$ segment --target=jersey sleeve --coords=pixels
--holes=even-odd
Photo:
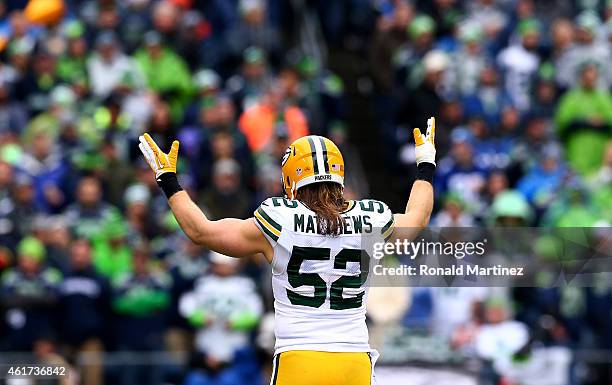
[[[282,228],[282,214],[279,209],[273,203],[273,198],[269,198],[264,201],[261,204],[254,212],[254,216],[256,224],[272,245],[275,246],[281,236]]]
[[[381,202],[383,208],[383,212],[380,217],[380,221],[381,225],[380,226],[381,235],[385,242],[390,238],[393,233],[395,227],[394,224],[394,216],[391,210],[386,204]]]

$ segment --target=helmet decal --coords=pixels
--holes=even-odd
[[[287,148],[283,156],[281,163],[281,167],[284,166],[292,152],[292,148],[290,147],[288,148]],[[293,150],[293,151],[295,155],[295,150]]]

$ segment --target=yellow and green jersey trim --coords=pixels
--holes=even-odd
[[[393,232],[394,228],[394,218],[392,214],[390,221],[385,224],[381,230],[382,236],[385,242],[390,238]]]
[[[281,225],[276,222],[260,207],[254,213],[255,218],[260,227],[265,234],[275,241],[278,241],[279,237],[280,237],[282,228]]]
[[[347,213],[353,209],[356,205],[356,201],[352,200],[349,200],[348,203],[347,208],[341,213],[343,214]]]

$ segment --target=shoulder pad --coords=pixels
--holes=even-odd
[[[267,238],[273,242],[277,242],[281,234],[283,226],[287,216],[287,210],[298,208],[298,201],[279,197],[274,197],[266,199],[255,211],[254,215],[257,225]]]
[[[392,212],[388,206],[383,202],[371,199],[365,199],[356,201],[356,206],[361,212],[368,213],[372,213],[371,215],[373,219],[373,225],[381,234],[385,241],[391,236],[394,228],[394,217]]]

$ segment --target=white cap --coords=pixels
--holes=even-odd
[[[127,188],[124,195],[124,199],[127,204],[139,203],[143,203],[147,204],[150,199],[150,191],[145,185],[141,184],[134,184]]]
[[[423,60],[424,67],[426,72],[435,72],[444,71],[448,67],[449,61],[448,55],[439,50],[433,50],[426,54]]]

